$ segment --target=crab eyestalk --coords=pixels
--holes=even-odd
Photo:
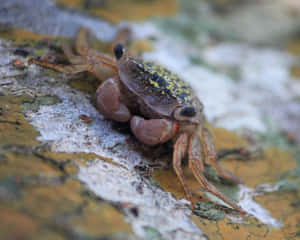
[[[117,60],[120,60],[124,54],[125,52],[125,47],[121,44],[119,43],[115,45],[114,50],[114,54]]]

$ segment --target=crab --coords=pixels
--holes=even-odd
[[[196,179],[204,189],[220,199],[242,214],[247,214],[238,205],[230,200],[204,177],[205,163],[210,164],[220,176],[235,183],[243,182],[219,165],[212,135],[205,126],[203,110],[203,105],[191,87],[183,80],[165,68],[157,64],[139,59],[130,55],[122,43],[115,44],[113,50],[115,59],[109,56],[90,48],[88,44],[88,36],[91,30],[81,27],[75,39],[75,50],[80,55],[75,55],[69,45],[62,45],[63,52],[71,64],[67,65],[61,65],[43,60],[31,59],[29,63],[34,63],[41,66],[69,74],[74,74],[82,72],[88,72],[94,75],[101,83],[96,91],[97,105],[98,109],[105,117],[118,122],[129,122],[132,133],[139,141],[147,145],[152,146],[164,143],[168,141],[173,141],[173,168],[184,190],[187,199],[192,202],[192,192],[185,179],[181,165],[184,157],[188,155],[188,165]]]

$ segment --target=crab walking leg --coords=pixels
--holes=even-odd
[[[247,213],[243,210],[236,204],[230,200],[222,193],[215,188],[212,184],[210,184],[203,174],[203,167],[204,163],[202,157],[201,151],[195,151],[191,145],[194,146],[199,143],[199,139],[197,140],[198,136],[195,135],[197,134],[192,134],[194,135],[191,135],[189,140],[189,144],[191,144],[189,147],[189,166],[198,182],[203,186],[205,190],[211,193],[223,201],[242,214],[246,214]],[[194,155],[197,152],[198,156]],[[191,159],[190,156],[194,156]]]
[[[207,162],[209,164],[215,169],[220,176],[224,177],[224,178],[236,183],[243,183],[243,180],[235,176],[221,166],[217,161],[217,156],[214,145],[212,136],[208,130],[209,129],[203,128],[202,127],[201,131],[203,146],[206,158],[205,159]]]
[[[89,35],[93,34],[92,33],[91,30],[87,28],[81,27],[78,32],[75,38],[75,48],[76,52],[82,56],[88,56],[100,59],[103,61],[114,65],[115,63],[114,59],[113,59],[109,56],[105,54],[100,53],[94,49],[90,48],[89,43]]]
[[[88,71],[90,67],[88,64],[72,65],[65,65],[57,64],[45,61],[43,61],[35,59],[30,59],[28,62],[29,66],[30,65],[33,63],[37,65],[51,69],[68,74],[74,74],[82,72]]]
[[[100,112],[106,117],[119,122],[126,122],[130,120],[131,116],[131,115],[128,109],[125,105],[120,102],[121,93],[120,92],[118,81],[116,78],[109,78],[101,84],[98,88],[96,92],[97,96],[97,105]]]
[[[188,141],[187,133],[184,132],[179,136],[174,145],[173,160],[173,166],[174,170],[182,185],[184,189],[187,198],[191,203],[192,201],[192,193],[189,187],[186,182],[181,165],[182,165],[182,160],[186,154]]]
[[[193,167],[190,165],[194,162],[196,162],[199,167],[200,171],[203,172],[205,167],[204,161],[202,161],[202,157],[203,155],[201,143],[200,144],[199,138],[196,133],[193,133],[189,138],[188,156],[189,162],[189,168]]]
[[[74,54],[70,45],[66,44],[63,44],[62,47],[62,49],[65,55],[69,61],[70,63],[75,64],[83,64],[81,63],[87,62],[87,57],[79,56],[74,55]]]
[[[89,72],[93,74],[96,78],[102,81],[103,80],[111,77],[116,74],[117,70],[117,68],[115,64],[108,63],[100,60],[98,59],[92,59],[88,57],[74,56],[74,59],[73,57],[69,51],[71,50],[69,49],[64,49],[68,59],[72,64],[70,65],[64,65],[52,63],[47,61],[34,59],[30,59],[28,62],[29,65],[33,63],[41,66],[61,72],[68,74],[74,74],[82,72]]]
[[[89,36],[91,33],[90,29],[82,27],[81,27],[78,31],[75,38],[75,49],[77,53],[83,56],[88,55],[88,52],[90,48],[89,45]]]
[[[217,197],[239,212],[244,215],[247,214],[244,210],[243,210],[236,204],[227,198],[224,194],[219,191],[211,184],[208,181],[200,170],[200,168],[196,161],[191,163],[191,168],[195,177],[200,184],[204,187],[204,189]]]
[[[131,129],[133,133],[136,137],[138,139],[142,142],[146,144],[151,146],[166,142],[174,136],[178,130],[178,123],[175,122],[171,120],[165,119],[157,119],[145,120],[144,118],[137,116],[133,116],[130,123]]]

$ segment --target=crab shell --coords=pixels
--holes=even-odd
[[[196,96],[191,87],[187,83],[165,68],[158,65],[152,62],[148,62],[131,57],[124,54],[117,60],[117,63],[119,77],[127,96],[132,96],[128,99],[133,99],[130,104],[132,110],[139,113],[146,118],[150,119],[163,118],[179,121],[184,124],[188,124],[199,125],[203,120],[203,105]]]

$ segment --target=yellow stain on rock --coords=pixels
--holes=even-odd
[[[35,145],[39,143],[35,138],[39,135],[33,127],[28,122],[24,120],[24,114],[22,113],[22,109],[21,104],[27,101],[31,101],[33,99],[26,95],[22,96],[0,96],[1,109],[0,110],[0,143],[8,145],[11,144],[20,144],[30,146]]]
[[[213,128],[213,127],[209,125],[208,128],[211,133],[212,133],[214,140],[215,145],[217,150],[234,148],[235,147],[247,147],[248,145],[246,140],[242,137],[233,132],[223,128]]]
[[[55,37],[56,36],[47,35],[36,33],[23,29],[6,27],[7,26],[0,26],[0,37],[9,40],[13,40],[17,46],[18,45],[24,44],[24,42],[29,41],[37,42],[41,40],[46,38],[49,39],[54,39]]]
[[[287,43],[286,48],[289,53],[293,55],[298,56],[300,55],[300,42],[299,35],[297,38]],[[290,67],[290,73],[293,77],[300,78],[300,68],[299,64],[297,64]]]
[[[102,18],[109,21],[114,23],[118,23],[123,20],[128,20],[132,21],[136,20],[140,21],[148,18],[154,16],[170,16],[174,15],[177,11],[178,7],[177,1],[173,0],[154,0],[150,1],[144,0],[137,1],[133,0],[122,0],[124,1],[114,0],[104,1],[89,7],[84,6],[86,1],[82,0],[55,0],[60,5],[75,8],[88,8],[89,13]]]
[[[82,186],[78,181],[74,180],[67,180],[67,182],[62,184],[55,185],[53,186],[45,184],[40,184],[40,186],[28,187],[23,190],[23,200],[19,203],[27,207],[26,209],[38,216],[45,219],[48,219],[57,215],[74,211],[74,209],[84,202],[84,198],[80,195],[80,191],[82,191]]]
[[[294,65],[296,66],[292,66],[290,69],[290,73],[293,77],[298,78],[300,78],[300,66],[298,65]]]
[[[255,197],[256,201],[261,204],[269,210],[275,218],[279,219],[284,223],[280,230],[283,235],[284,235],[286,239],[299,239],[300,214],[300,210],[298,205],[299,203],[300,196],[299,192],[281,192],[277,193],[272,193]]]
[[[31,176],[47,178],[56,177],[61,176],[61,173],[55,168],[48,163],[41,161],[41,159],[35,156],[31,153],[11,152],[1,151],[2,155],[4,158],[6,163],[0,167],[0,180],[8,177],[12,175],[15,176],[19,176],[26,177]]]
[[[87,93],[93,96],[97,95],[96,94],[96,91],[97,87],[101,84],[97,81],[87,81],[87,79],[79,78],[75,79],[72,79],[69,84],[73,87],[79,90]]]
[[[240,224],[232,223],[229,219],[225,219],[217,221],[211,221],[204,219],[199,219],[199,217],[193,216],[192,219],[196,224],[209,239],[218,240],[230,239],[231,240],[249,240],[247,239],[256,240],[263,240],[261,239],[270,240],[281,240],[286,239],[285,237],[279,229],[275,229],[271,228],[252,219],[246,223]]]
[[[274,183],[279,180],[282,175],[288,171],[296,168],[297,164],[292,154],[293,153],[276,148],[270,148],[265,150],[262,157],[246,161],[242,161],[230,159],[223,161],[223,166],[225,167],[236,175],[242,177],[246,185],[250,187],[254,187],[259,184],[264,183]]]
[[[39,225],[33,218],[26,214],[21,212],[10,206],[1,203],[0,208],[0,217],[1,221],[0,228],[0,239],[32,239],[36,235],[39,228]],[[9,232],[8,229],[12,229]]]
[[[294,55],[300,55],[300,40],[298,36],[298,39],[295,39],[287,43],[286,48],[288,51],[290,53]]]
[[[85,207],[83,211],[82,216],[74,217],[71,222],[72,225],[81,231],[88,233],[92,236],[113,235],[111,234],[123,232],[128,233],[132,233],[130,225],[124,221],[124,218],[122,214],[110,205],[106,203],[97,204],[93,202],[89,202]]]

